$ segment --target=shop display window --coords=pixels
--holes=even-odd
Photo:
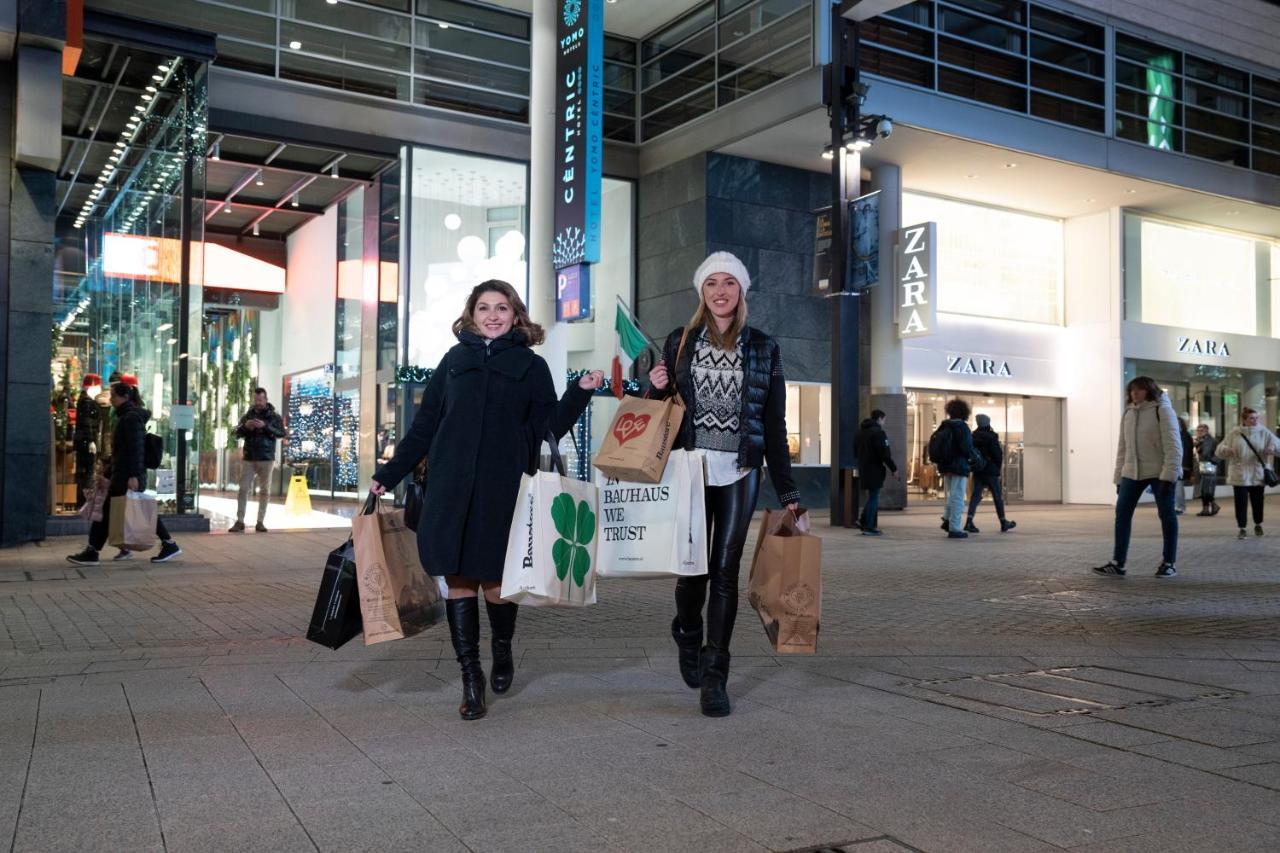
[[[830,431],[831,403],[830,384],[786,383],[786,415],[788,451],[793,465],[831,465],[831,436]]]

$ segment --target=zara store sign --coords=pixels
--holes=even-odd
[[[1177,352],[1186,355],[1197,355],[1214,356],[1222,358],[1230,358],[1231,354],[1228,341],[1209,338],[1198,338],[1179,335],[1177,341]]]
[[[898,336],[903,339],[919,337],[932,334],[937,324],[937,239],[937,224],[930,222],[899,229],[895,251],[895,273],[896,279]]]
[[[948,353],[946,357],[946,370],[948,374],[1005,378],[1013,378],[1014,374],[1008,361],[1003,359],[982,356]]]

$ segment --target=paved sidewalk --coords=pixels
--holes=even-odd
[[[602,581],[599,606],[575,611],[521,609],[516,686],[477,723],[457,719],[458,673],[442,625],[407,641],[331,652],[302,640],[326,552],[342,540],[338,531],[185,537],[183,559],[157,567],[142,560],[79,570],[62,559],[83,544],[62,539],[0,553],[0,839],[16,851],[793,851],[1251,850],[1280,848],[1280,535],[1236,542],[1231,519],[1184,517],[1178,578],[1157,581],[1158,527],[1151,507],[1140,507],[1127,579],[1095,578],[1086,568],[1109,557],[1111,513],[1107,508],[1022,507],[1017,531],[948,542],[931,510],[883,514],[884,539],[824,529],[824,609],[820,653],[811,657],[774,657],[745,599],[739,612],[730,688],[735,713],[724,720],[704,719],[678,675],[670,636],[671,581]],[[977,523],[996,529],[988,510]]]

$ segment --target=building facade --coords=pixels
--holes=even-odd
[[[56,517],[75,512],[88,463],[78,405],[85,376],[133,375],[167,444],[164,468],[150,484],[170,512],[227,516],[240,469],[233,431],[253,387],[262,385],[290,422],[274,488],[281,501],[296,477],[319,510],[352,502],[408,421],[423,380],[453,340],[448,330],[472,284],[496,276],[525,287],[533,313],[552,329],[544,354],[558,377],[607,364],[614,351],[613,304],[624,301],[655,340],[689,318],[697,301],[689,278],[707,251],[733,250],[752,273],[751,321],[780,339],[788,381],[788,445],[807,504],[825,505],[832,461],[830,304],[815,283],[815,214],[831,197],[822,73],[832,33],[867,4],[816,0],[670,0],[605,3],[603,254],[594,274],[594,317],[555,324],[548,216],[554,4],[451,0],[61,1],[19,5],[2,82],[14,144],[8,153],[4,285],[0,290],[1,539],[7,544],[44,537]],[[874,195],[879,282],[861,296],[861,413],[882,407],[904,480],[889,485],[888,507],[935,498],[939,483],[923,452],[945,400],[958,395],[989,417],[1006,442],[1005,481],[1012,498],[1029,501],[1108,502],[1124,381],[1146,373],[1168,388],[1180,414],[1221,434],[1251,405],[1276,428],[1280,325],[1280,64],[1270,47],[1280,38],[1280,5],[1262,0],[1230,0],[1231,15],[1193,5],[1011,0],[916,0],[857,23],[859,69],[869,87],[861,110],[893,118],[893,134],[850,158],[863,194]],[[900,228],[935,223],[934,322],[928,334],[903,337],[893,251]],[[602,434],[616,404],[601,396],[567,448],[580,463]]]

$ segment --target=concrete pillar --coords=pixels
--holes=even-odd
[[[557,13],[560,3],[533,3],[531,46],[529,209],[529,238],[527,252],[529,264],[529,293],[528,306],[532,319],[547,330],[547,342],[539,352],[547,360],[558,390],[563,388],[568,361],[568,339],[564,329],[557,329],[555,322],[555,276],[552,260],[552,247],[554,236],[554,193],[555,73],[557,54]]]
[[[894,274],[894,239],[901,224],[901,168],[891,163],[872,169],[871,188],[880,192],[879,207],[880,226],[879,283],[872,291],[869,299],[871,348],[870,361],[871,408],[883,410],[887,416],[884,426],[894,458],[905,478],[907,445],[906,400],[904,388],[903,348],[895,326],[896,308],[896,282]],[[885,483],[880,505],[885,509],[903,509],[908,501],[905,480],[889,478]]]
[[[1261,371],[1245,371],[1243,375],[1243,393],[1241,401],[1242,405],[1255,409],[1264,417],[1266,413],[1266,374]]]

